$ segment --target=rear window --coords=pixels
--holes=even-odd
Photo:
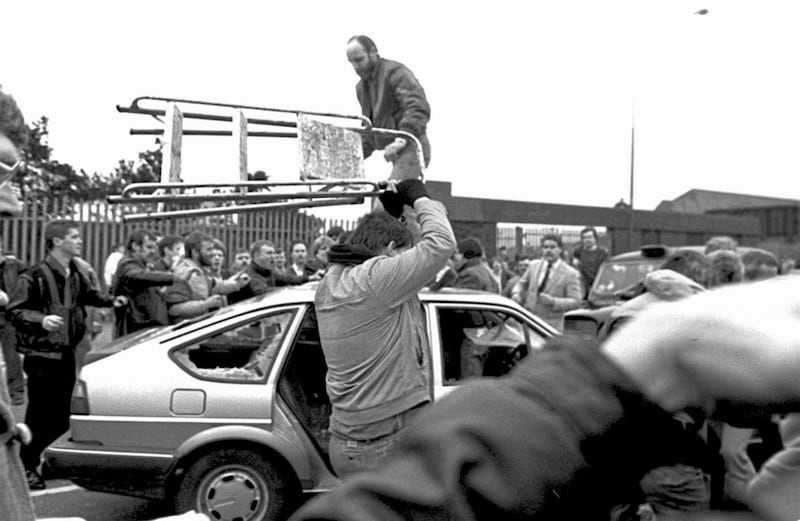
[[[222,381],[260,381],[264,380],[282,344],[296,313],[296,308],[261,317],[174,350],[172,354],[173,360],[185,370],[201,378]]]

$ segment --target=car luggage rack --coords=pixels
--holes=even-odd
[[[127,106],[117,105],[118,112],[150,116],[164,124],[162,129],[131,129],[131,135],[164,135],[161,182],[133,183],[125,187],[121,194],[107,197],[111,204],[156,205],[151,209],[141,212],[123,212],[123,221],[128,222],[185,217],[196,217],[261,211],[359,204],[370,198],[379,196],[387,185],[385,181],[375,182],[364,179],[361,139],[365,137],[389,139],[401,137],[414,147],[420,165],[424,165],[421,144],[415,135],[402,131],[374,127],[366,116],[223,103],[164,97],[145,96],[136,98]],[[183,136],[232,136],[238,143],[238,182],[224,183],[185,183],[181,181],[181,148]],[[248,181],[247,166],[247,137],[298,138],[300,149],[300,180],[294,182]],[[183,129],[184,119],[231,123],[233,129]],[[204,109],[220,110],[225,113],[208,113]],[[250,130],[250,124],[266,130]]]

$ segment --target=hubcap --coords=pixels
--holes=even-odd
[[[238,467],[225,467],[207,475],[203,480],[198,490],[198,500],[201,511],[207,513],[213,520],[224,521],[260,521],[265,515],[269,501],[269,493],[263,480],[250,469]]]

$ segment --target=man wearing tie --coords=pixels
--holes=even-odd
[[[559,331],[563,331],[563,317],[565,312],[579,307],[582,299],[582,292],[579,272],[561,259],[562,241],[560,235],[549,233],[543,236],[541,241],[542,253],[542,258],[533,261],[516,284],[512,292],[512,299],[519,303]]]

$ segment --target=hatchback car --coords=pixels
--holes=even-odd
[[[326,364],[320,344],[313,302],[314,284],[283,288],[202,317],[124,337],[112,343],[82,369],[73,397],[70,431],[50,446],[45,455],[49,466],[89,490],[171,500],[176,511],[198,510],[217,520],[255,521],[282,517],[302,492],[325,491],[339,483],[328,459],[328,419],[331,407],[325,388]],[[430,343],[430,378],[434,399],[440,398],[460,384],[459,353],[465,342],[481,347],[484,376],[505,374],[517,361],[557,332],[514,302],[498,295],[462,289],[420,293]]]

